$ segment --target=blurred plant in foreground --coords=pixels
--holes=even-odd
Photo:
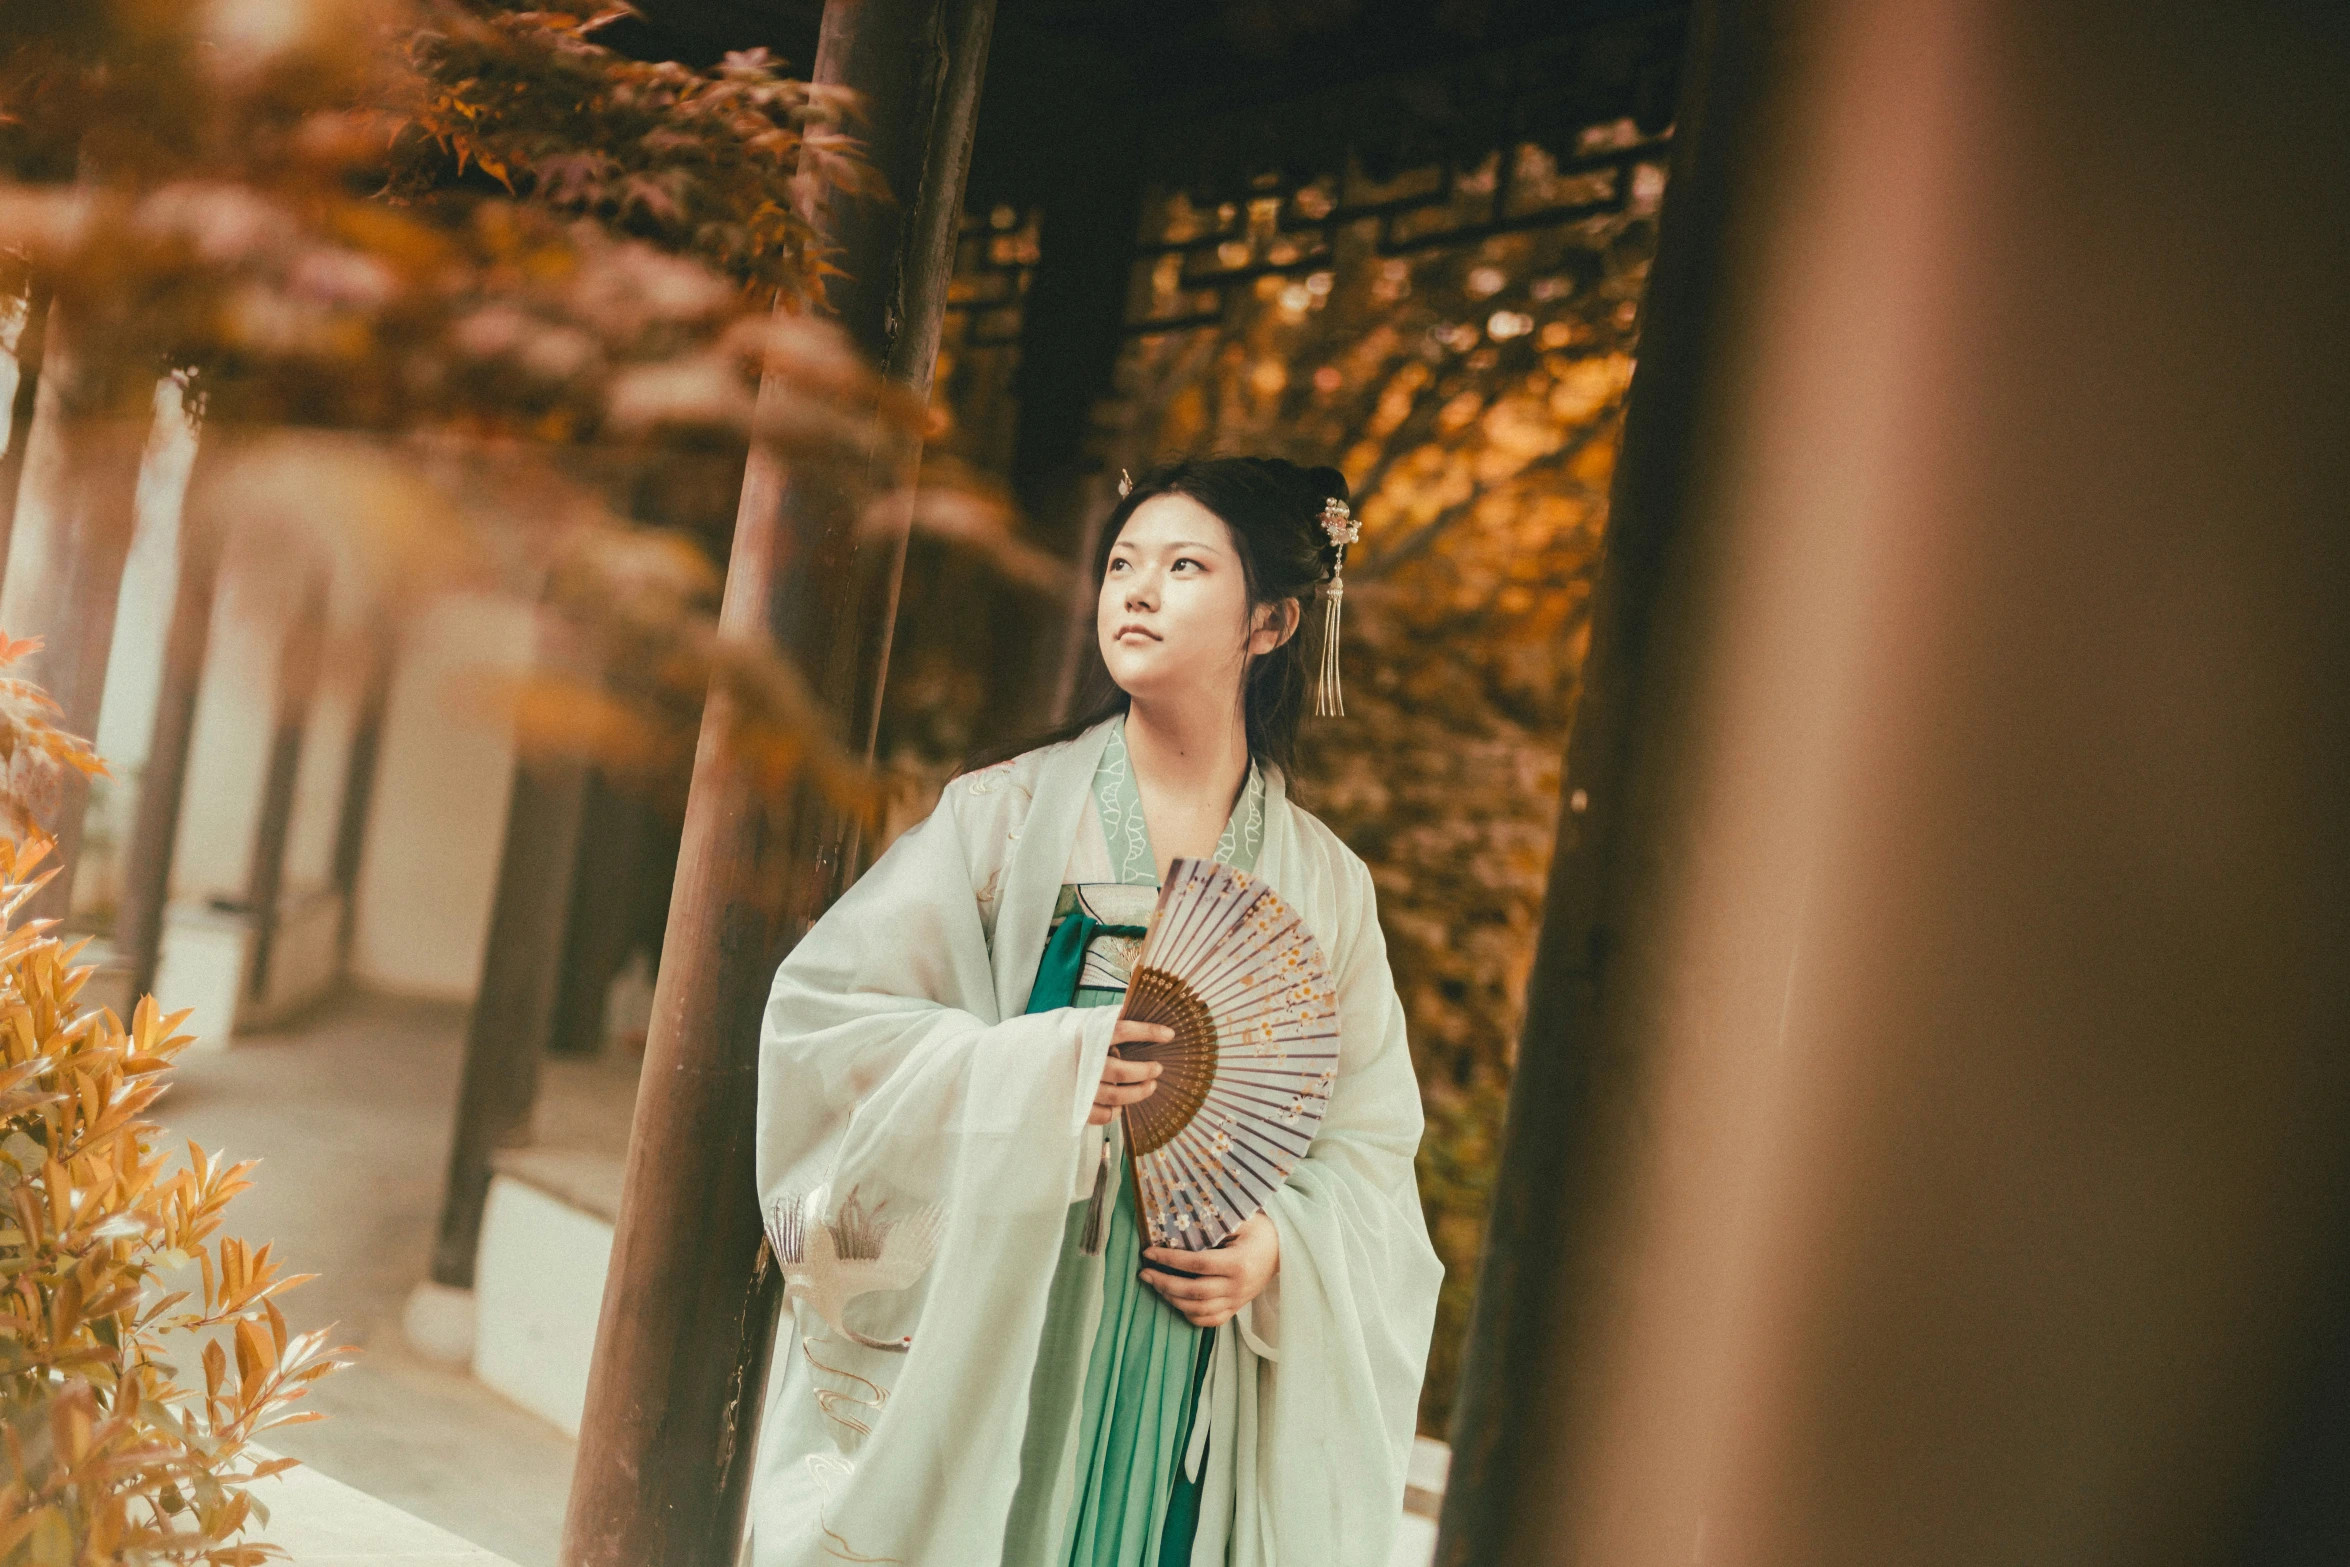
[[[0,680],[0,810],[18,830],[0,837],[0,1562],[28,1567],[194,1563],[242,1567],[284,1554],[237,1537],[267,1513],[245,1487],[294,1463],[250,1452],[252,1440],[270,1429],[319,1417],[290,1407],[348,1355],[327,1347],[326,1330],[292,1335],[273,1298],[307,1277],[285,1276],[267,1248],[216,1235],[230,1200],[249,1186],[250,1163],[227,1165],[191,1144],[185,1166],[168,1172],[156,1124],[144,1117],[188,1037],[174,1032],[187,1014],[162,1015],[153,997],[142,998],[127,1029],[110,1010],[81,1008],[76,998],[92,972],[43,920],[17,922],[49,847],[22,787],[47,769],[103,770],[86,744],[53,728],[45,698],[21,680]],[[0,669],[32,649],[0,635]],[[180,1384],[180,1358],[201,1366],[202,1386]],[[192,1262],[201,1278],[195,1291],[171,1287]]]
[[[45,786],[58,772],[69,768],[91,777],[107,775],[107,767],[83,739],[58,728],[56,704],[36,684],[17,678],[0,675],[0,834],[34,835],[38,832],[36,820]],[[39,647],[37,639],[12,640],[0,632],[0,671],[8,668]]]
[[[575,698],[592,712],[526,728],[685,755],[713,680],[731,691],[732,732],[778,788],[801,777],[859,808],[873,792],[794,666],[770,645],[718,634],[714,570],[732,505],[704,507],[667,548],[646,548],[641,516],[674,490],[733,493],[678,474],[740,467],[754,444],[778,452],[798,476],[855,493],[878,445],[919,438],[926,410],[866,367],[836,328],[804,311],[827,267],[810,213],[828,195],[887,199],[842,126],[854,107],[843,94],[789,79],[761,53],[736,54],[711,71],[631,60],[596,42],[617,11],[526,10],[488,0],[218,0],[209,6],[94,0],[15,15],[0,51],[0,289],[48,313],[43,388],[69,428],[144,423],[158,374],[184,373],[201,425],[190,503],[238,520],[268,512],[288,574],[355,561],[392,600],[481,585],[548,600],[588,649],[586,667],[627,670],[627,681],[553,678],[536,688],[537,712]],[[74,462],[135,461],[138,441],[64,440]]]

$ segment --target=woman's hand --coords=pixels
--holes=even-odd
[[[1164,1069],[1158,1062],[1127,1062],[1113,1054],[1107,1059],[1088,1120],[1088,1125],[1106,1125],[1118,1110],[1146,1099],[1155,1091],[1156,1081]],[[1111,1042],[1113,1048],[1130,1044],[1165,1044],[1175,1037],[1171,1027],[1121,1019],[1114,1027]]]
[[[1196,1326],[1217,1328],[1266,1289],[1279,1267],[1279,1235],[1268,1215],[1260,1210],[1237,1229],[1226,1245],[1209,1251],[1188,1251],[1170,1248],[1146,1248],[1144,1258],[1159,1267],[1143,1269],[1139,1276]],[[1162,1270],[1172,1268],[1199,1276],[1187,1279]]]

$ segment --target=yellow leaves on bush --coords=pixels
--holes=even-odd
[[[315,1417],[292,1406],[347,1357],[319,1331],[291,1334],[274,1298],[308,1277],[285,1274],[269,1248],[217,1235],[229,1201],[249,1186],[250,1162],[230,1164],[192,1145],[176,1169],[153,1144],[159,1129],[144,1117],[189,1037],[178,1032],[188,1013],[166,1014],[144,997],[126,1028],[110,1010],[83,1008],[78,999],[92,971],[40,921],[0,934],[0,1561],[66,1567],[95,1562],[250,1567],[281,1553],[236,1538],[262,1514],[244,1487],[287,1461],[247,1464],[248,1443],[267,1430]],[[49,844],[0,839],[0,904],[12,922]],[[204,1374],[201,1391],[178,1386],[172,1364],[192,1347]],[[171,1278],[193,1260],[201,1277],[199,1295],[169,1287]]]
[[[22,832],[32,829],[31,800],[40,773],[66,768],[91,776],[104,776],[108,769],[85,740],[58,727],[59,707],[44,691],[26,680],[0,676],[0,819]],[[0,671],[40,649],[41,638],[10,640],[0,632]]]

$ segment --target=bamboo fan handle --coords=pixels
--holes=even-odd
[[[1216,1076],[1217,1032],[1208,1008],[1186,982],[1163,970],[1141,966],[1134,971],[1120,1017],[1124,1019],[1171,1027],[1176,1037],[1164,1044],[1132,1044],[1119,1047],[1120,1059],[1159,1063],[1164,1067],[1153,1094],[1123,1110],[1130,1154],[1137,1157],[1156,1151],[1177,1136],[1203,1106]]]

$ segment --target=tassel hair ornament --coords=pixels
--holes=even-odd
[[[1340,672],[1340,636],[1344,593],[1343,568],[1347,548],[1359,540],[1360,524],[1345,500],[1334,496],[1326,500],[1318,520],[1336,553],[1331,576],[1323,588],[1324,607],[1322,644],[1315,713],[1320,717],[1344,717],[1344,711]]]

